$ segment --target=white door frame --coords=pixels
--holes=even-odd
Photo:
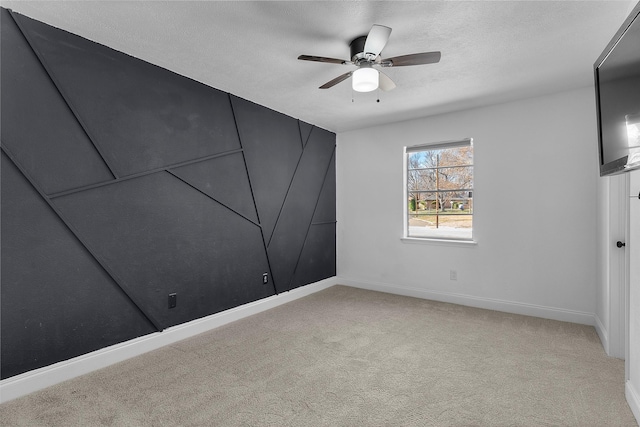
[[[607,352],[609,356],[615,357],[626,360],[628,355],[627,343],[628,327],[629,269],[629,252],[626,247],[618,248],[615,242],[620,241],[626,243],[629,236],[629,196],[630,186],[629,173],[610,177],[609,207],[610,211],[609,238],[609,295],[609,316],[608,347]]]
[[[630,332],[631,303],[630,292],[633,279],[634,293],[640,283],[640,268],[637,264],[638,255],[640,255],[640,225],[637,218],[639,213],[636,200],[640,197],[640,193],[635,193],[640,190],[640,171],[635,171],[628,174],[627,183],[627,196],[626,201],[627,205],[626,240],[627,244],[626,251],[626,290],[625,313],[625,381],[630,381],[630,349],[632,342]],[[631,261],[632,254],[636,264],[632,266]],[[633,225],[631,219],[634,218]]]

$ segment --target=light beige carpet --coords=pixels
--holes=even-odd
[[[369,426],[637,426],[624,397],[624,362],[606,356],[593,327],[477,309],[345,287],[337,286],[218,329],[58,385],[0,406],[0,425],[11,426]]]

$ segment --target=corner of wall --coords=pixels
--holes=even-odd
[[[595,328],[606,354],[610,356],[609,340],[607,328],[604,326],[597,313],[594,315],[595,323]]]
[[[631,382],[627,380],[625,388],[625,394],[627,402],[628,403],[637,422],[640,423],[640,395]]]

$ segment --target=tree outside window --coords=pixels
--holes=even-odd
[[[456,141],[410,147],[405,148],[406,156],[407,232],[406,237],[424,237],[468,240],[472,239],[473,207],[473,147],[471,139]]]

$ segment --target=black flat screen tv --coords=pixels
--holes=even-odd
[[[600,169],[600,176],[617,174],[640,168],[640,2],[639,2],[594,64]]]

